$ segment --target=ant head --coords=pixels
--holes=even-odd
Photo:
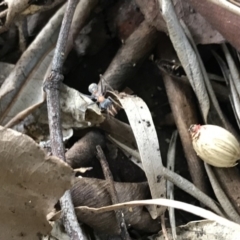
[[[93,94],[97,92],[98,90],[98,85],[95,83],[93,83],[89,85],[88,90],[91,94]]]

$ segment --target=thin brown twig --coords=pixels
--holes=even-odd
[[[64,55],[66,47],[67,39],[73,16],[76,6],[79,0],[69,0],[67,4],[67,8],[63,20],[56,47],[52,63],[52,68],[51,72],[48,77],[44,82],[44,89],[46,92],[49,124],[52,154],[60,158],[64,161],[66,161],[65,156],[65,151],[63,143],[63,139],[61,127],[60,111],[59,94],[59,85],[63,78],[62,74],[62,70],[64,59]],[[63,216],[63,222],[66,230],[69,236],[73,240],[86,239],[78,223],[71,197],[70,191],[66,191],[62,198],[60,200]]]
[[[113,177],[111,171],[110,171],[108,163],[102,149],[100,145],[96,146],[97,151],[97,155],[99,159],[101,165],[105,178],[108,183],[109,192],[112,202],[112,204],[116,204],[119,203],[119,202],[116,190],[114,184]],[[124,217],[123,211],[121,210],[117,210],[115,211],[116,215],[116,218],[118,222],[121,231],[121,235],[122,239],[130,240],[131,239],[128,233]]]

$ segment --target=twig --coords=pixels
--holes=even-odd
[[[221,216],[225,216],[221,208],[208,196],[204,193],[199,190],[196,186],[189,181],[185,179],[179,175],[164,167],[163,170],[162,174],[165,178],[173,183],[178,187],[189,194],[197,199],[216,213]]]
[[[52,153],[56,156],[60,158],[65,162],[65,154],[63,142],[63,138],[61,128],[60,110],[59,95],[59,84],[63,78],[62,73],[62,68],[64,60],[64,56],[66,45],[67,39],[73,16],[76,6],[79,0],[69,0],[67,4],[67,8],[64,16],[55,51],[52,64],[52,69],[50,74],[44,83],[44,90],[46,91],[49,123],[50,134]],[[62,198],[60,200],[63,216],[63,222],[66,230],[69,236],[72,240],[76,240],[85,239],[85,236],[80,228],[74,211],[74,207],[72,202],[71,197],[70,191],[66,191]]]
[[[99,159],[106,181],[108,182],[109,192],[112,202],[112,204],[118,204],[119,202],[116,190],[114,184],[113,177],[110,171],[109,166],[107,162],[106,158],[100,145],[96,146],[97,151],[97,155]],[[120,227],[122,239],[126,239],[130,240],[131,239],[128,233],[124,217],[123,211],[121,210],[116,210],[116,217]]]
[[[177,130],[175,130],[172,135],[168,150],[167,157],[167,169],[168,169],[174,172],[175,165],[176,151],[176,142],[178,134]],[[175,213],[175,209],[173,208],[168,208],[169,213],[169,217],[173,240],[175,240],[177,239],[176,228]],[[167,198],[173,200],[174,200],[174,185],[172,182],[168,181],[167,182]]]

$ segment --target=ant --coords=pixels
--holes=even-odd
[[[98,85],[95,83],[90,84],[88,88],[88,89],[91,94],[90,98],[96,100],[97,103],[99,103],[99,106],[102,111],[105,111],[114,117],[118,112],[118,108],[122,108],[117,102],[110,97],[110,96],[106,98],[105,96],[106,92],[106,86],[103,87],[102,80],[102,79],[100,80],[101,86],[101,91],[99,91]],[[115,104],[116,106],[113,105]],[[117,109],[116,107],[117,105]]]

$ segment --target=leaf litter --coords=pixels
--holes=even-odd
[[[21,235],[26,239],[39,239],[38,235],[45,235],[52,229],[45,216],[54,210],[54,206],[66,190],[69,189],[74,182],[74,175],[72,169],[62,161],[53,156],[47,156],[45,153],[32,139],[25,135],[10,129],[5,129],[1,126],[0,130],[1,160],[1,175],[0,179],[2,188],[0,196],[1,200],[1,213],[0,226],[1,230],[0,239],[20,239]]]
[[[222,49],[208,44],[224,42],[223,36],[237,48],[236,41],[225,30],[220,33],[206,21],[205,16],[192,9],[195,5],[194,1],[183,2],[179,0],[173,1],[173,7],[167,1],[149,1],[148,6],[140,0],[126,2],[106,3],[100,1],[84,2],[84,9],[73,22],[63,71],[65,79],[59,88],[60,95],[61,119],[65,142],[67,161],[75,171],[53,156],[48,142],[40,143],[48,151],[48,155],[36,145],[41,141],[49,141],[49,135],[46,103],[42,88],[43,81],[49,73],[54,49],[65,8],[62,0],[57,1],[6,1],[7,5],[0,9],[0,16],[3,20],[0,32],[5,32],[5,37],[0,36],[0,45],[10,38],[10,32],[18,28],[21,35],[26,29],[20,29],[28,21],[25,15],[31,15],[31,22],[48,14],[52,17],[31,42],[29,35],[19,36],[19,40],[26,38],[26,48],[19,48],[24,53],[13,61],[15,68],[10,67],[0,91],[1,117],[1,124],[13,128],[21,133],[1,127],[1,148],[3,192],[2,201],[10,213],[3,210],[2,219],[11,218],[10,222],[1,224],[4,239],[34,238],[40,234],[50,234],[47,238],[69,239],[61,228],[61,221],[57,220],[59,213],[51,220],[55,220],[52,234],[50,225],[46,220],[46,216],[53,208],[63,193],[75,183],[72,189],[72,196],[79,222],[91,226],[95,234],[104,239],[102,234],[119,235],[119,223],[116,219],[118,209],[112,206],[110,213],[96,213],[104,207],[113,203],[110,187],[114,188],[120,204],[128,201],[154,198],[151,202],[136,203],[142,206],[131,205],[122,211],[130,236],[134,236],[135,232],[151,235],[159,231],[163,225],[167,226],[156,238],[161,239],[161,234],[175,239],[181,235],[178,228],[182,225],[178,210],[175,209],[175,218],[171,217],[170,224],[164,216],[170,206],[169,213],[173,216],[172,207],[178,208],[173,201],[165,203],[163,198],[178,199],[198,205],[198,200],[220,216],[212,215],[188,205],[184,209],[205,218],[210,218],[214,222],[208,222],[214,230],[206,230],[208,236],[218,231],[216,222],[220,222],[226,227],[234,227],[233,235],[239,231],[238,189],[240,179],[236,176],[236,168],[231,170],[211,169],[207,165],[201,174],[208,174],[215,196],[187,181],[190,165],[183,167],[185,160],[177,140],[175,162],[166,164],[168,145],[165,140],[170,139],[173,132],[177,128],[185,150],[192,147],[184,142],[182,126],[178,124],[176,110],[167,102],[178,96],[166,95],[162,76],[171,81],[182,78],[194,93],[195,99],[190,99],[199,105],[193,110],[199,122],[222,123],[238,137],[239,128],[234,124],[239,122],[239,88],[239,60],[234,49],[222,44]],[[112,92],[103,93],[101,101],[110,101],[118,110],[115,117],[109,115],[97,102],[93,102],[87,95],[87,86],[99,80],[99,72],[105,80],[108,89],[115,88]],[[96,145],[101,145],[113,176],[112,183],[107,185],[110,180],[103,180],[102,170],[96,158]],[[206,64],[212,58],[208,46],[227,58],[223,74],[216,68],[216,63]],[[163,33],[169,33],[171,46],[177,54],[171,56],[169,49],[164,47],[166,37]],[[228,8],[221,2],[210,1],[232,14],[238,14],[237,8]],[[182,235],[199,231],[199,229],[184,228]],[[164,62],[164,73],[156,68],[155,59],[158,63]],[[164,123],[163,118],[169,114],[173,116],[172,122]],[[78,31],[84,28],[78,41],[74,42]],[[217,83],[209,81],[208,76],[222,80]],[[18,224],[18,228],[11,231],[11,221]],[[4,54],[0,50],[0,61],[5,65]],[[181,190],[168,183],[168,195],[166,191],[166,181],[170,181]],[[193,218],[184,214],[186,222],[190,222]],[[176,231],[170,234],[169,225],[173,230],[176,224]],[[205,44],[202,49],[196,46],[198,43]],[[91,211],[85,206],[101,209]],[[187,111],[183,106],[182,112],[188,117]],[[36,143],[22,133],[32,136]],[[217,205],[211,197],[219,199]],[[100,38],[97,45],[95,35]],[[24,225],[24,220],[32,223]],[[123,89],[130,86],[131,91]],[[36,23],[36,29],[42,24]],[[192,199],[186,192],[197,199]],[[221,75],[227,80],[225,84]],[[164,50],[167,54],[162,58]],[[229,183],[230,175],[233,183]],[[236,222],[228,222],[227,218]],[[72,175],[78,176],[77,181]],[[117,107],[118,103],[123,109]]]

